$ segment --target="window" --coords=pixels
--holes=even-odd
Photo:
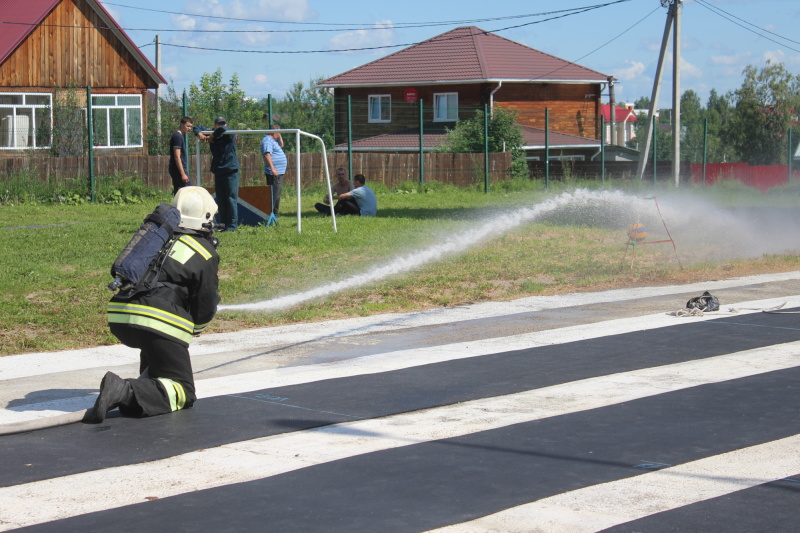
[[[51,109],[51,93],[0,93],[0,148],[5,149],[36,148],[48,148],[51,143],[50,139]]]
[[[373,123],[380,122],[386,123],[391,122],[391,95],[369,95],[369,122]]]
[[[96,147],[142,147],[142,107],[140,95],[100,95],[92,97],[93,129],[93,140]]]
[[[458,121],[458,93],[440,93],[438,94],[434,94],[434,121]]]

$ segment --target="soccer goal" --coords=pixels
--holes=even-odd
[[[223,134],[230,135],[262,135],[277,133],[294,135],[296,149],[295,158],[297,201],[297,225],[298,233],[302,232],[301,205],[301,147],[300,139],[301,135],[317,140],[321,146],[326,185],[329,198],[333,198],[325,143],[319,136],[297,129],[275,129],[253,130],[235,130],[229,129]],[[201,175],[203,171],[201,168],[200,139],[195,138],[195,163],[196,185],[201,186],[202,182]],[[331,208],[331,216],[333,231],[337,232],[336,214]],[[213,130],[200,132],[208,135],[212,134]],[[271,210],[267,217],[272,216]]]

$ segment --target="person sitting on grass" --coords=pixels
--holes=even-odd
[[[336,172],[337,181],[332,186],[332,194],[339,195],[349,192],[354,188],[353,184],[347,177],[346,170],[340,166]],[[326,193],[322,203],[315,203],[315,209],[321,213],[328,215],[330,215],[330,210],[331,200]]]
[[[352,191],[338,195],[334,194],[334,199],[338,201],[334,208],[334,212],[338,215],[344,215],[353,214],[363,216],[376,216],[377,212],[377,200],[373,191],[365,185],[366,178],[363,174],[359,174],[354,177],[355,187]]]

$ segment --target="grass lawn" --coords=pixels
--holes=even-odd
[[[286,192],[279,226],[242,227],[237,233],[220,233],[220,288],[223,304],[253,303],[299,294],[295,306],[279,306],[266,312],[221,311],[207,331],[215,332],[286,323],[424,309],[482,301],[646,285],[671,284],[798,269],[797,249],[777,241],[771,248],[757,233],[750,241],[764,246],[744,245],[744,231],[736,230],[741,217],[728,218],[720,206],[774,212],[777,207],[794,214],[800,195],[790,189],[763,195],[754,190],[731,186],[674,192],[647,190],[647,184],[636,184],[628,193],[606,190],[523,188],[485,192],[441,187],[424,192],[408,188],[392,191],[378,189],[379,217],[338,217],[338,232],[333,232],[331,221],[312,210],[322,191],[303,192],[302,233],[297,232],[295,198]],[[168,194],[139,204],[48,205],[33,203],[0,206],[0,355],[101,345],[117,342],[108,332],[105,315],[111,264],[143,220],[161,199],[170,201]],[[654,240],[665,236],[666,223],[674,242],[628,246],[626,230],[633,222],[644,222]],[[780,230],[792,234],[792,226]]]

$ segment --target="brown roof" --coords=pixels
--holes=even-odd
[[[402,132],[382,134],[357,140],[352,143],[354,151],[419,151],[419,134],[417,130],[407,130]],[[550,131],[548,142],[550,148],[600,148],[599,140]],[[545,130],[543,129],[520,125],[523,135],[523,149],[545,149]],[[438,130],[430,132],[425,132],[423,136],[424,151],[430,151],[439,147],[444,140],[446,132]],[[347,150],[347,144],[343,143],[335,146],[336,151]]]
[[[581,83],[602,83],[608,81],[608,76],[601,73],[542,52],[480,29],[474,26],[460,27],[323,81],[320,86],[373,86],[417,83],[502,81]]]
[[[551,131],[547,140],[550,148],[577,148],[600,147],[600,140]],[[520,126],[523,134],[523,148],[528,149],[541,149],[545,148],[545,130],[528,126]]]
[[[27,0],[23,2],[19,0],[0,0],[0,64],[6,61],[17,48],[52,11],[62,0]],[[95,0],[84,0],[91,7],[108,26],[134,58],[153,79],[157,83],[168,83],[163,77],[100,3]]]

